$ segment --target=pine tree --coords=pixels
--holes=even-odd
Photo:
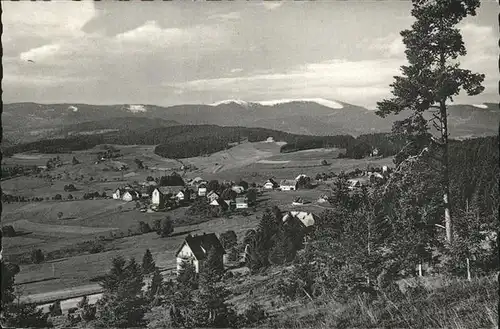
[[[280,228],[275,236],[274,241],[274,245],[273,247],[270,251],[269,258],[270,262],[274,265],[280,265],[284,264],[286,260],[286,256],[285,254],[287,246],[286,241],[283,230],[281,229]]]
[[[162,292],[163,280],[163,278],[158,268],[156,268],[153,273],[153,278],[152,276],[151,282],[148,293],[149,293],[150,298],[153,298]]]
[[[470,70],[461,69],[456,61],[457,57],[466,55],[466,50],[459,30],[455,26],[468,15],[475,16],[480,0],[460,0],[455,1],[447,0],[434,1],[422,0],[413,0],[413,7],[412,14],[416,19],[411,29],[402,31],[401,35],[406,48],[406,56],[410,65],[402,66],[403,76],[396,77],[392,85],[394,97],[378,103],[377,114],[384,117],[391,113],[396,114],[404,110],[409,110],[413,113],[409,118],[395,124],[394,129],[396,133],[413,136],[406,148],[413,148],[414,156],[420,153],[426,144],[438,149],[440,154],[445,224],[447,241],[452,242],[452,223],[450,209],[449,166],[448,146],[447,101],[453,101],[453,97],[459,94],[462,89],[466,91],[468,95],[477,95],[485,89],[480,85],[484,79],[484,74],[473,74]],[[433,116],[432,122],[434,126],[440,133],[440,138],[434,139],[429,137],[427,121],[423,116],[423,112],[431,112]],[[423,145],[418,145],[420,141]]]
[[[198,276],[195,269],[194,265],[190,262],[186,261],[181,263],[176,280],[179,286],[184,287],[186,287],[190,289],[197,289],[198,287]]]
[[[142,292],[142,288],[144,284],[143,279],[142,269],[132,257],[127,264],[120,256],[112,260],[112,269],[106,276],[101,284],[104,289],[103,297],[98,302],[99,311],[96,325],[100,327],[121,327],[140,326],[144,324],[144,316],[148,309],[148,303]]]
[[[143,257],[142,264],[142,268],[143,274],[150,274],[154,272],[156,268],[156,265],[153,259],[153,257],[149,249],[147,249]]]
[[[203,285],[210,283],[215,283],[220,281],[224,270],[224,266],[221,259],[218,254],[216,249],[212,247],[207,252],[206,260],[204,261],[200,277],[200,283]]]
[[[225,328],[232,327],[236,324],[237,316],[235,310],[224,301],[229,295],[229,291],[221,285],[217,285],[210,283],[203,287],[199,293],[195,308],[193,314],[194,322],[197,327],[206,327]]]

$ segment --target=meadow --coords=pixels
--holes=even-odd
[[[66,255],[37,264],[22,264],[16,282],[24,295],[46,293],[78,286],[98,287],[95,281],[109,269],[111,259],[116,256],[133,257],[140,261],[146,249],[150,249],[158,266],[165,270],[173,268],[175,264],[175,252],[188,233],[199,234],[206,232],[221,233],[233,229],[241,240],[248,229],[255,228],[264,210],[276,205],[283,210],[301,210],[319,213],[329,206],[315,203],[319,196],[329,192],[329,186],[323,183],[315,189],[286,192],[273,191],[264,193],[259,199],[255,211],[251,208],[247,217],[240,213],[199,223],[186,215],[186,206],[167,212],[142,213],[135,208],[135,202],[108,199],[83,200],[83,193],[96,191],[110,196],[115,189],[128,183],[144,181],[147,176],[157,177],[177,171],[185,178],[200,176],[205,179],[232,180],[244,179],[250,183],[263,184],[268,177],[293,178],[303,173],[313,177],[316,173],[364,168],[368,165],[391,165],[392,158],[360,160],[338,159],[339,149],[318,149],[283,154],[279,152],[281,143],[243,143],[208,156],[176,160],[162,158],[153,153],[154,146],[130,146],[114,145],[123,154],[120,158],[95,164],[97,152],[104,150],[102,145],[89,150],[57,155],[63,160],[63,166],[35,176],[25,176],[4,180],[1,185],[6,193],[28,197],[52,198],[57,194],[61,194],[64,200],[4,204],[2,215],[3,225],[11,225],[23,235],[4,239],[4,254],[6,258],[25,257],[31,250],[41,248],[45,254]],[[137,230],[140,220],[152,225],[155,220],[170,216],[174,222],[175,230],[171,237],[161,238],[155,232],[129,236],[126,231]],[[43,165],[56,155],[16,154],[3,160],[10,165]],[[78,252],[82,244],[98,241],[104,248],[98,253]],[[297,207],[290,204],[298,195],[312,203]],[[196,166],[195,170],[183,172],[179,170],[184,163]],[[78,191],[65,192],[63,187],[68,184],[74,184]],[[140,159],[148,169],[138,169],[134,159]],[[116,165],[126,164],[129,168],[118,172]],[[80,163],[73,166],[71,162],[74,155]],[[77,200],[66,200],[68,194],[72,194]],[[319,165],[324,158],[329,165]],[[258,163],[267,159],[269,163]],[[191,222],[198,224],[192,225],[185,224]]]

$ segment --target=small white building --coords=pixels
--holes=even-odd
[[[296,218],[300,220],[300,221],[306,228],[314,225],[315,221],[315,217],[314,214],[302,211],[292,211],[285,214],[282,219],[284,223],[293,218]]]
[[[162,186],[154,189],[151,196],[151,203],[154,205],[163,205],[170,195],[170,197],[179,201],[184,201],[186,195],[184,189],[184,187],[180,186]]]
[[[297,190],[297,181],[295,180],[282,180],[280,183],[280,189],[283,191],[293,191]]]
[[[198,196],[206,196],[207,190],[206,184],[200,183],[202,184],[198,185]]]
[[[122,199],[122,195],[124,194],[126,190],[122,188],[117,188],[113,193],[112,195],[113,199],[118,200]]]
[[[243,186],[235,185],[231,187],[231,190],[237,193],[237,194],[241,194],[245,192],[245,188]]]
[[[217,236],[213,233],[208,234],[198,235],[193,236],[189,234],[176,252],[177,274],[181,269],[182,263],[188,262],[194,265],[196,273],[200,273],[203,268],[203,263],[207,256],[208,252],[211,248],[215,248],[218,258],[220,258],[220,263],[223,267],[223,259],[225,251]]]
[[[130,202],[131,201],[137,200],[140,199],[141,195],[140,193],[134,190],[127,190],[122,196],[122,200]]]
[[[300,178],[304,178],[308,177],[308,176],[304,174],[302,174],[298,175],[295,179],[297,182]]]
[[[206,195],[209,202],[215,201],[213,200],[217,200],[219,199],[219,195],[215,192],[213,191],[211,191]]]
[[[248,199],[245,197],[239,197],[235,199],[236,205],[236,209],[244,209],[248,208]]]
[[[267,190],[271,190],[278,187],[280,185],[278,184],[272,179],[268,179],[264,185],[263,184],[263,188]]]

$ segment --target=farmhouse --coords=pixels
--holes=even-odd
[[[248,208],[248,198],[244,197],[239,197],[235,199],[236,205],[236,209],[244,209]]]
[[[177,264],[177,272],[179,273],[182,263],[188,262],[194,265],[196,273],[199,273],[203,268],[203,264],[207,257],[208,252],[211,248],[215,248],[217,257],[220,261],[221,266],[223,266],[223,258],[225,251],[217,236],[213,233],[207,234],[201,235],[193,235],[189,234],[176,252]]]
[[[127,191],[123,188],[117,188],[113,193],[113,199],[118,200],[122,198],[122,195]]]
[[[350,179],[347,181],[349,186],[347,187],[351,190],[357,189],[362,187],[368,185],[369,181],[368,179],[364,178],[352,178],[354,179]]]
[[[207,192],[207,188],[205,183],[202,183],[198,185],[198,196],[205,196]]]
[[[280,182],[280,189],[283,191],[289,191],[296,190],[297,188],[297,181],[293,180],[289,180],[285,179]]]
[[[122,199],[122,200],[127,201],[131,201],[140,199],[141,195],[140,193],[134,190],[126,190],[124,194],[123,192]]]
[[[235,185],[231,187],[231,190],[237,193],[237,194],[241,194],[245,192],[245,188],[243,186]]]
[[[163,205],[167,199],[172,198],[176,199],[179,201],[184,201],[186,197],[186,194],[183,187],[177,186],[162,186],[154,189],[152,196],[151,203],[154,205]]]
[[[127,186],[123,188],[117,188],[113,193],[113,199],[118,200],[123,199],[124,194],[128,191],[133,189],[129,186]]]
[[[194,178],[188,183],[192,186],[199,186],[203,181],[204,180],[200,177],[196,177]]]
[[[271,178],[266,181],[266,182],[263,186],[263,188],[269,190],[279,187],[279,184],[276,182]]]
[[[211,202],[215,200],[219,199],[219,195],[215,192],[214,191],[210,191],[207,195],[207,200],[208,198],[209,202]]]
[[[298,175],[295,179],[297,182],[300,178],[304,178],[308,177],[308,176],[304,174],[302,174]]]
[[[313,226],[315,222],[315,216],[314,214],[302,211],[293,211],[286,213],[282,218],[284,223],[285,223],[293,218],[297,218],[302,224],[305,228],[307,228]]]

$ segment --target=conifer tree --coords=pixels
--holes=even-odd
[[[441,163],[441,181],[443,193],[444,213],[447,241],[452,242],[452,224],[450,204],[448,140],[447,102],[452,100],[463,90],[469,95],[477,95],[485,89],[480,85],[484,79],[484,74],[475,74],[468,70],[460,68],[457,58],[466,54],[466,50],[459,30],[455,26],[469,15],[474,16],[480,4],[480,0],[413,0],[413,7],[412,14],[416,20],[410,29],[401,32],[406,49],[405,54],[410,65],[402,66],[403,75],[395,78],[395,82],[391,85],[394,98],[386,99],[378,103],[377,114],[384,117],[390,114],[396,114],[408,109],[411,113],[410,118],[395,123],[393,130],[396,134],[404,135],[410,138],[407,146],[403,148],[405,152],[409,150],[411,156],[415,156],[428,146],[432,149],[436,149]],[[431,121],[434,126],[440,133],[440,138],[432,138],[429,133],[428,121],[424,117],[424,112],[430,112],[433,117]]]
[[[210,283],[215,283],[221,280],[224,268],[222,261],[218,254],[216,249],[212,247],[207,251],[207,255],[202,268],[200,278],[200,283],[203,285]]]
[[[154,261],[151,253],[149,249],[147,249],[143,257],[142,264],[142,268],[143,274],[150,274],[154,272],[156,268],[156,265]]]
[[[151,281],[148,292],[150,297],[151,298],[155,297],[157,294],[161,293],[163,284],[163,278],[158,268],[155,268]]]
[[[144,284],[143,279],[142,269],[132,257],[127,264],[123,258],[119,257],[112,260],[112,269],[106,276],[100,285],[104,288],[103,296],[98,302],[98,306],[99,310],[96,325],[100,327],[127,327],[140,326],[144,324],[144,316],[148,309],[147,301],[142,292],[142,288]]]

